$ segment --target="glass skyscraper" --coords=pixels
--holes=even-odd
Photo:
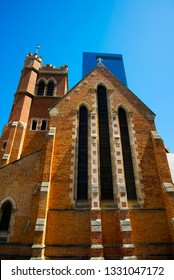
[[[100,53],[87,52],[84,52],[83,55],[82,75],[82,77],[84,77],[97,65],[99,61],[98,60],[100,57],[102,60],[102,62],[122,83],[127,86],[126,76],[123,62],[123,58],[121,54]]]

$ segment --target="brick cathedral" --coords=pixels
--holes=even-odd
[[[133,259],[174,259],[174,188],[167,160],[164,144],[156,129],[154,120],[155,114],[114,74],[105,65],[105,61],[97,60],[94,68],[85,75],[72,89],[68,90],[68,69],[66,65],[56,68],[48,64],[44,66],[40,55],[29,53],[26,58],[8,122],[4,127],[0,141],[0,259],[104,259],[108,260]]]

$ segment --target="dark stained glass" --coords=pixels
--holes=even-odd
[[[3,205],[1,210],[2,212],[0,224],[0,231],[7,231],[9,227],[10,220],[12,207],[10,202],[8,202]]]
[[[113,189],[112,168],[111,161],[110,142],[109,131],[108,116],[107,99],[106,90],[103,86],[99,86],[98,89],[98,107],[99,127],[99,139],[100,159],[100,174],[101,194],[101,199],[104,199],[109,200],[113,199]]]
[[[54,90],[54,83],[52,81],[48,83],[47,88],[47,96],[53,96]]]
[[[132,158],[131,151],[129,134],[127,120],[126,113],[124,109],[123,108],[119,108],[118,112],[119,118],[120,127],[121,139],[123,156],[124,164],[124,168],[126,185],[128,200],[135,200],[137,199],[136,192],[135,182],[133,166],[132,162]]]
[[[77,200],[86,200],[88,197],[88,112],[86,107],[84,106],[83,105],[80,109],[79,114],[79,132],[78,151],[78,166],[77,185]]]
[[[38,85],[37,95],[44,95],[45,85],[44,81],[40,81]]]

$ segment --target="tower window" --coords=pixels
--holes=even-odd
[[[41,130],[46,130],[47,128],[47,120],[42,120],[41,125]]]
[[[32,120],[32,123],[31,130],[36,130],[37,128],[37,120]]]
[[[101,199],[106,199],[110,200],[113,199],[113,189],[112,168],[111,162],[110,141],[109,132],[108,113],[107,100],[106,89],[102,86],[98,86],[98,108],[99,128],[99,139],[100,159],[100,174],[101,194]]]
[[[44,95],[45,87],[45,82],[44,81],[40,81],[38,85],[37,94],[38,95]]]
[[[36,119],[32,119],[31,122],[31,127],[30,129],[34,131],[36,130],[39,131],[43,131],[47,130],[48,123],[48,119],[42,119],[38,118]]]
[[[54,92],[54,83],[51,81],[50,81],[47,86],[47,96],[53,96]]]
[[[77,200],[86,200],[88,197],[88,112],[86,107],[84,106],[83,105],[80,109],[79,114],[79,132],[78,151],[78,167],[77,186]]]
[[[121,139],[123,156],[124,166],[125,177],[126,185],[128,200],[135,200],[137,199],[136,192],[135,182],[133,166],[132,159],[131,151],[129,134],[128,127],[127,119],[125,110],[123,108],[119,108],[118,112],[120,127]]]
[[[7,144],[7,141],[4,141],[3,145],[3,149],[5,149]]]
[[[0,231],[8,231],[9,227],[10,220],[11,216],[12,206],[10,202],[7,202],[3,204],[1,211],[2,211],[1,215],[0,226]]]

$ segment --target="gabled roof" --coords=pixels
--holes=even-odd
[[[143,102],[126,86],[116,77],[115,76],[102,62],[99,62],[95,68],[93,70],[97,67],[104,67],[110,74],[111,75],[118,80],[120,84],[124,87],[125,87],[125,89],[129,90],[129,91],[139,102],[143,104],[143,106],[145,106],[154,116],[155,118],[156,114]]]
[[[137,97],[131,90],[127,87],[116,77],[115,76],[100,60],[99,63],[84,77],[75,85],[61,98],[49,109],[49,111],[53,109],[59,102],[62,102],[60,101],[68,96],[66,95],[69,95],[71,91],[72,91],[89,76],[98,68],[105,68],[112,77],[115,78],[118,83],[118,87],[121,86],[125,88],[125,90],[128,90],[137,100],[139,102],[149,111],[149,113],[153,115],[154,118],[156,115],[152,110]]]

